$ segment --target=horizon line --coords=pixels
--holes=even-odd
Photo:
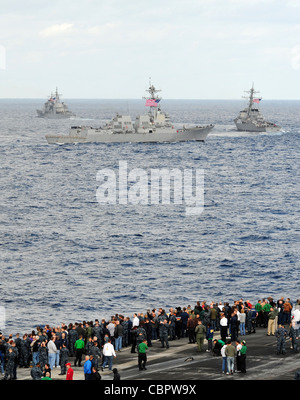
[[[239,101],[243,98],[188,98],[164,98],[161,100],[188,100],[213,101]],[[86,98],[88,97],[83,98],[75,97],[66,97],[65,100],[143,100],[143,98],[102,98],[94,97]],[[42,97],[0,97],[0,100],[45,100],[45,97],[41,98]],[[264,101],[299,101],[300,99],[286,98],[278,98],[274,99],[270,98],[263,98]]]

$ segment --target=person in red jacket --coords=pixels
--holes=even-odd
[[[66,365],[67,369],[66,380],[73,380],[73,374],[74,372],[72,368],[70,363],[67,363]]]

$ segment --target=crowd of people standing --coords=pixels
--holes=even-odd
[[[70,358],[74,359],[74,366],[81,367],[85,356],[84,369],[85,379],[102,379],[98,371],[108,366],[109,370],[113,371],[113,360],[124,347],[130,347],[132,353],[138,353],[138,364],[140,369],[146,369],[146,350],[152,346],[152,341],[159,339],[162,348],[169,348],[170,341],[186,337],[191,344],[195,343],[199,352],[203,351],[203,345],[205,338],[208,344],[207,350],[226,359],[226,369],[224,364],[222,370],[231,374],[232,368],[232,358],[238,354],[242,372],[246,372],[245,363],[247,346],[245,340],[239,341],[239,337],[243,338],[247,335],[255,333],[257,327],[266,327],[268,335],[289,335],[294,347],[298,350],[298,338],[300,319],[300,299],[293,304],[288,298],[275,301],[271,297],[257,301],[254,305],[248,300],[239,299],[231,305],[227,302],[197,302],[194,307],[188,306],[165,309],[161,308],[148,310],[144,313],[136,313],[131,318],[117,313],[107,321],[104,319],[100,320],[76,322],[53,327],[49,325],[39,326],[29,333],[5,336],[0,334],[0,370],[4,379],[17,379],[17,368],[31,368],[31,375],[33,379],[51,379],[51,372],[55,368],[60,368],[60,375],[66,375],[66,379],[72,379],[73,371],[71,367]],[[214,340],[214,334],[218,330],[220,334],[220,340]],[[278,352],[284,352],[282,345],[278,345]],[[285,329],[285,325],[290,326],[290,330]],[[118,372],[114,371],[118,377]]]

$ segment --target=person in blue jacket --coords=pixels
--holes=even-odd
[[[205,351],[210,352],[211,352],[213,348],[213,344],[214,330],[210,323],[207,325],[206,338],[208,342],[208,349]]]
[[[90,356],[86,355],[85,359],[86,359],[85,363],[84,364],[84,372],[85,380],[91,380],[92,372],[92,363],[90,359]]]

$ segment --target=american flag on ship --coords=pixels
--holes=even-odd
[[[263,99],[259,98],[254,98],[253,101],[253,103],[258,103]]]
[[[160,99],[147,99],[146,102],[145,106],[149,106],[156,107],[158,106],[158,101],[159,103]]]

